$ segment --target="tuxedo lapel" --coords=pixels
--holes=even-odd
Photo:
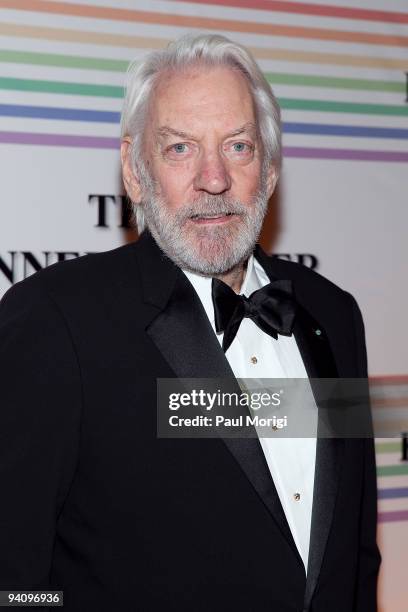
[[[200,300],[186,276],[160,252],[150,235],[145,232],[140,239],[139,250],[139,269],[142,281],[144,300],[154,308],[152,315],[147,321],[146,331],[171,368],[177,378],[213,378],[222,383],[224,390],[240,392],[241,390],[222,349],[216,337]],[[303,568],[302,561],[293,538],[261,447],[258,438],[222,438],[223,442],[234,457],[276,522],[279,528],[291,547],[296,558]]]
[[[163,355],[178,378],[206,378],[233,379],[233,373],[208,320],[200,300],[185,275],[180,273],[167,304],[149,326],[146,331]]]
[[[309,609],[314,592],[316,588],[332,523],[344,449],[344,439],[318,437],[316,445],[316,460],[308,566],[304,605],[305,610]],[[319,405],[319,397],[321,397],[320,383],[323,382],[323,397],[330,382],[326,379],[335,379],[338,374],[332,351],[326,334],[318,322],[300,305],[297,315],[294,334],[306,368],[319,412],[319,419],[318,432],[322,419],[322,409]],[[326,409],[323,415],[327,416]]]
[[[344,439],[318,437],[316,447],[316,460],[308,567],[304,604],[304,610],[308,610],[317,584],[332,522],[344,449]],[[294,292],[297,304],[297,312],[293,332],[307,372],[319,411],[319,418],[321,414],[319,407],[319,379],[338,378],[338,372],[330,344],[324,329],[303,306],[304,300],[299,288],[294,283]],[[255,254],[271,280],[280,278],[273,265],[273,259],[269,258],[258,246]]]
[[[145,319],[146,331],[173,371],[178,378],[233,378],[233,373],[213,332],[200,300],[186,277],[177,266],[162,253],[149,233],[145,231],[139,239],[136,251],[144,301],[150,308],[150,316]]]
[[[295,288],[294,289],[297,302],[297,309],[293,332],[309,378],[335,378],[338,376],[337,369],[329,341],[323,328],[302,305],[301,298]]]

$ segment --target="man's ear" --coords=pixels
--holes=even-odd
[[[129,137],[122,138],[121,147],[121,158],[123,179],[126,191],[132,202],[138,204],[141,200],[141,186],[138,178],[133,171],[131,157],[131,148],[132,142]]]
[[[269,168],[268,167],[266,180],[267,184],[267,194],[268,200],[269,200],[273,193],[275,189],[278,178],[278,172],[275,166],[271,165]]]

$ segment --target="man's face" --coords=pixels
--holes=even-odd
[[[158,243],[168,256],[180,266],[204,274],[220,274],[228,271],[246,259],[252,251],[262,225],[268,201],[275,182],[273,168],[266,177],[261,177],[262,155],[252,97],[245,77],[238,71],[225,67],[216,67],[211,69],[197,68],[184,73],[162,75],[152,97],[145,130],[144,147],[145,168],[150,179],[142,192],[143,208],[147,225]]]

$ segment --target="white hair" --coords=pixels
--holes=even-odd
[[[127,73],[125,96],[121,120],[121,136],[132,138],[131,156],[132,168],[144,188],[152,188],[152,180],[145,166],[143,158],[143,138],[146,119],[152,93],[161,74],[170,71],[183,71],[195,66],[213,67],[218,66],[229,66],[240,71],[247,79],[254,102],[259,134],[263,151],[263,167],[267,168],[273,165],[278,174],[281,163],[281,131],[279,106],[269,84],[251,54],[242,46],[221,35],[203,34],[199,35],[186,35],[172,42],[164,49],[150,52],[141,63],[135,61],[130,64]],[[136,205],[134,209],[139,234],[144,228],[145,224],[142,206]]]

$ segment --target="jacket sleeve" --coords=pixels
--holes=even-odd
[[[377,490],[376,467],[374,438],[368,438],[363,441],[364,445],[364,479],[361,504],[360,521],[359,561],[358,568],[355,612],[377,612],[377,587],[378,575],[381,559],[376,540],[377,522]],[[367,361],[364,326],[360,310],[355,300],[350,296],[352,302],[357,356],[359,371],[358,377],[367,378]]]
[[[79,441],[81,404],[81,382],[78,363],[67,325],[60,311],[42,288],[39,279],[32,277],[12,287],[6,294],[0,304],[0,472],[1,492],[0,515],[0,588],[17,587],[29,589],[46,587],[49,583],[53,547],[57,521],[76,469]]]

